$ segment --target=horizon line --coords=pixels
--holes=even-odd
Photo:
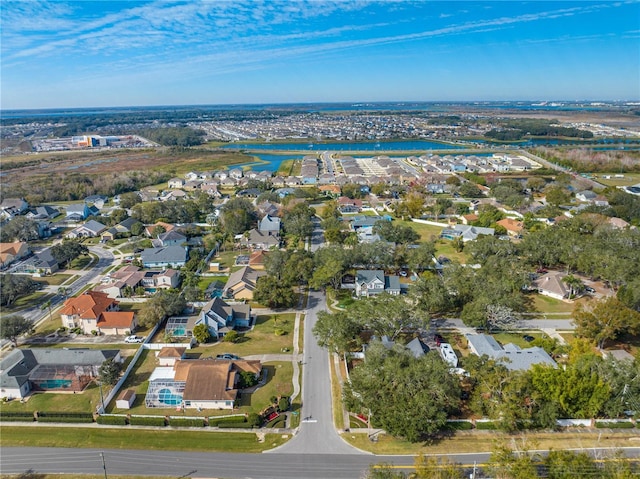
[[[0,108],[0,112],[31,111],[87,110],[92,109],[113,109],[134,108],[138,109],[151,108],[213,107],[250,106],[271,106],[342,105],[359,106],[393,104],[488,104],[511,103],[565,103],[574,104],[581,103],[622,104],[640,104],[640,98],[634,99],[605,100],[601,99],[581,99],[577,100],[563,99],[523,99],[501,100],[408,100],[350,101],[305,101],[299,102],[227,103],[161,104],[146,105],[88,106],[71,106],[23,108]]]

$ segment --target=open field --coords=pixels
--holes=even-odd
[[[615,175],[620,173],[600,173],[594,176],[593,180],[605,186],[611,186],[615,187],[622,186],[631,186],[640,183],[640,173],[624,173],[622,178],[616,178]],[[604,176],[610,176],[610,179],[605,179]]]
[[[582,449],[612,447],[634,447],[640,439],[640,434],[628,431],[618,430],[614,433],[608,433],[603,430],[590,431],[582,429],[578,431],[570,430],[563,432],[509,434],[491,431],[462,431],[450,436],[435,440],[431,442],[415,443],[393,438],[385,434],[379,435],[377,442],[370,441],[367,434],[343,433],[342,437],[349,443],[358,448],[377,454],[393,455],[398,454],[445,454],[456,453],[489,452],[495,447],[496,443],[505,442],[509,444],[516,440],[520,445],[524,440],[531,449],[568,449],[573,448]]]
[[[262,442],[256,433],[217,432],[203,428],[203,431],[179,430],[159,430],[155,427],[151,435],[148,430],[123,427],[60,427],[39,425],[30,427],[0,426],[0,446],[31,447],[105,448],[213,452],[259,453],[283,444],[290,438],[278,434],[265,434]]]

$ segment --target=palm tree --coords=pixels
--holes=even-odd
[[[572,296],[577,294],[579,292],[584,288],[584,284],[580,279],[573,275],[566,275],[562,280],[569,288],[569,295],[568,299],[570,300]]]
[[[42,310],[48,309],[49,314],[49,318],[50,322],[52,318],[51,304],[52,306],[51,298],[44,303],[42,304],[41,309]]]

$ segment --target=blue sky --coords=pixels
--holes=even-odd
[[[3,0],[1,14],[1,109],[106,106],[261,103],[478,100],[640,100],[640,1],[481,1],[298,1],[218,0],[200,1],[53,1]]]

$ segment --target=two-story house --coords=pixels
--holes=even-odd
[[[79,296],[67,299],[60,312],[63,326],[70,329],[79,328],[86,334],[96,331],[101,334],[112,335],[124,335],[129,334],[136,329],[136,319],[133,311],[119,311],[118,302],[109,297],[106,293],[95,291],[89,291]]]
[[[355,292],[357,297],[369,297],[383,293],[387,293],[393,295],[399,295],[401,291],[399,277],[394,275],[385,275],[383,270],[358,270],[356,274],[355,283]]]

